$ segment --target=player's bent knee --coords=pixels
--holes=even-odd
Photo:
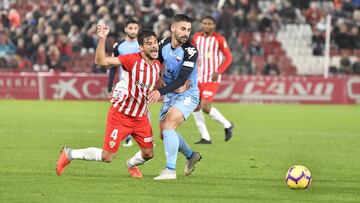
[[[144,157],[142,157],[146,160],[152,159],[154,157],[154,153],[152,152],[144,154]]]
[[[154,157],[154,153],[153,150],[149,149],[144,149],[146,150],[142,149],[142,155],[145,160],[148,160],[153,158]]]
[[[102,156],[102,161],[108,163],[109,163],[113,160],[114,156],[114,153],[109,152],[107,151],[103,151]]]
[[[177,123],[172,120],[168,119],[163,120],[160,124],[161,130],[168,129],[176,129],[177,127]]]

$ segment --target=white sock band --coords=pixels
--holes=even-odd
[[[203,117],[203,112],[201,109],[200,111],[194,112],[193,113],[194,119],[199,130],[202,138],[209,141],[211,140],[211,138],[207,129],[204,116]]]
[[[142,156],[142,155],[141,151],[138,151],[128,162],[128,167],[132,167],[144,164],[146,161]]]
[[[232,125],[231,124],[217,109],[213,107],[211,107],[209,114],[210,117],[216,121],[222,124],[223,124],[224,128],[228,128]]]
[[[81,149],[77,149],[69,150],[69,159],[72,160],[77,159],[93,161],[102,161],[102,152],[103,150],[99,148],[91,147],[89,148]]]

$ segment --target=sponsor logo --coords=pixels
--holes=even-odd
[[[63,99],[67,93],[73,96],[78,99],[82,98],[80,94],[74,86],[77,80],[78,79],[74,78],[67,81],[60,79],[59,79],[58,83],[54,84],[51,85],[51,88],[55,89],[55,91],[53,95],[53,99]]]
[[[193,47],[189,47],[185,48],[185,49],[189,55],[189,59],[194,56],[197,52],[197,50]]]
[[[278,80],[274,79],[270,80],[255,78],[256,79],[249,78],[240,81],[228,80],[223,82],[221,86],[226,87],[221,89],[215,98],[219,101],[229,100],[234,101],[263,101],[296,102],[304,101],[323,102],[332,102],[334,98],[335,86],[337,84],[331,81],[321,80],[317,81],[297,78],[293,80],[281,79]]]
[[[151,84],[146,84],[142,82],[138,81],[136,81],[135,84],[141,88],[151,88],[152,87]]]
[[[205,96],[213,96],[213,92],[209,91],[203,91],[202,95]]]
[[[38,86],[37,78],[20,77],[18,78],[8,78],[4,77],[6,78],[0,78],[0,87],[3,88],[37,88]]]
[[[186,97],[183,101],[183,103],[185,106],[189,106],[191,103],[191,98],[190,97]]]
[[[194,62],[188,61],[184,61],[183,66],[192,67],[193,68],[195,64]]]
[[[146,137],[145,139],[144,137],[144,142],[147,143],[152,142],[153,141],[153,137]]]
[[[109,143],[109,147],[112,148],[114,148],[116,144],[116,142],[114,141],[110,141]]]

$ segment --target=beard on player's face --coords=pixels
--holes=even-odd
[[[188,41],[189,37],[190,36],[185,35],[175,34],[175,39],[180,43],[184,43]]]
[[[136,39],[137,37],[137,33],[127,33],[127,36],[131,39]]]

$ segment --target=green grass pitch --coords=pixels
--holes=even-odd
[[[213,145],[193,145],[200,138],[192,116],[179,128],[179,132],[183,135],[193,149],[202,153],[203,157],[190,177],[184,177],[183,172],[185,160],[179,153],[177,169],[178,180],[158,182],[152,180],[161,171],[165,164],[163,145],[159,138],[158,115],[160,105],[151,106],[153,128],[156,143],[155,158],[141,168],[144,178],[140,180],[129,178],[124,162],[137,151],[137,147],[125,148],[121,147],[114,161],[110,164],[84,161],[73,161],[66,169],[61,178],[55,174],[55,163],[58,157],[60,148],[65,145],[75,148],[83,148],[93,146],[102,147],[106,116],[109,106],[109,102],[41,101],[0,101],[0,202],[156,202],[335,202],[360,202],[360,106],[310,105],[255,105],[233,104],[214,104],[236,125],[233,139],[225,143],[222,126],[206,117],[209,130],[213,139]],[[292,190],[287,187],[284,180],[287,169],[296,163],[308,167],[312,174],[313,180],[311,187],[306,190]]]

